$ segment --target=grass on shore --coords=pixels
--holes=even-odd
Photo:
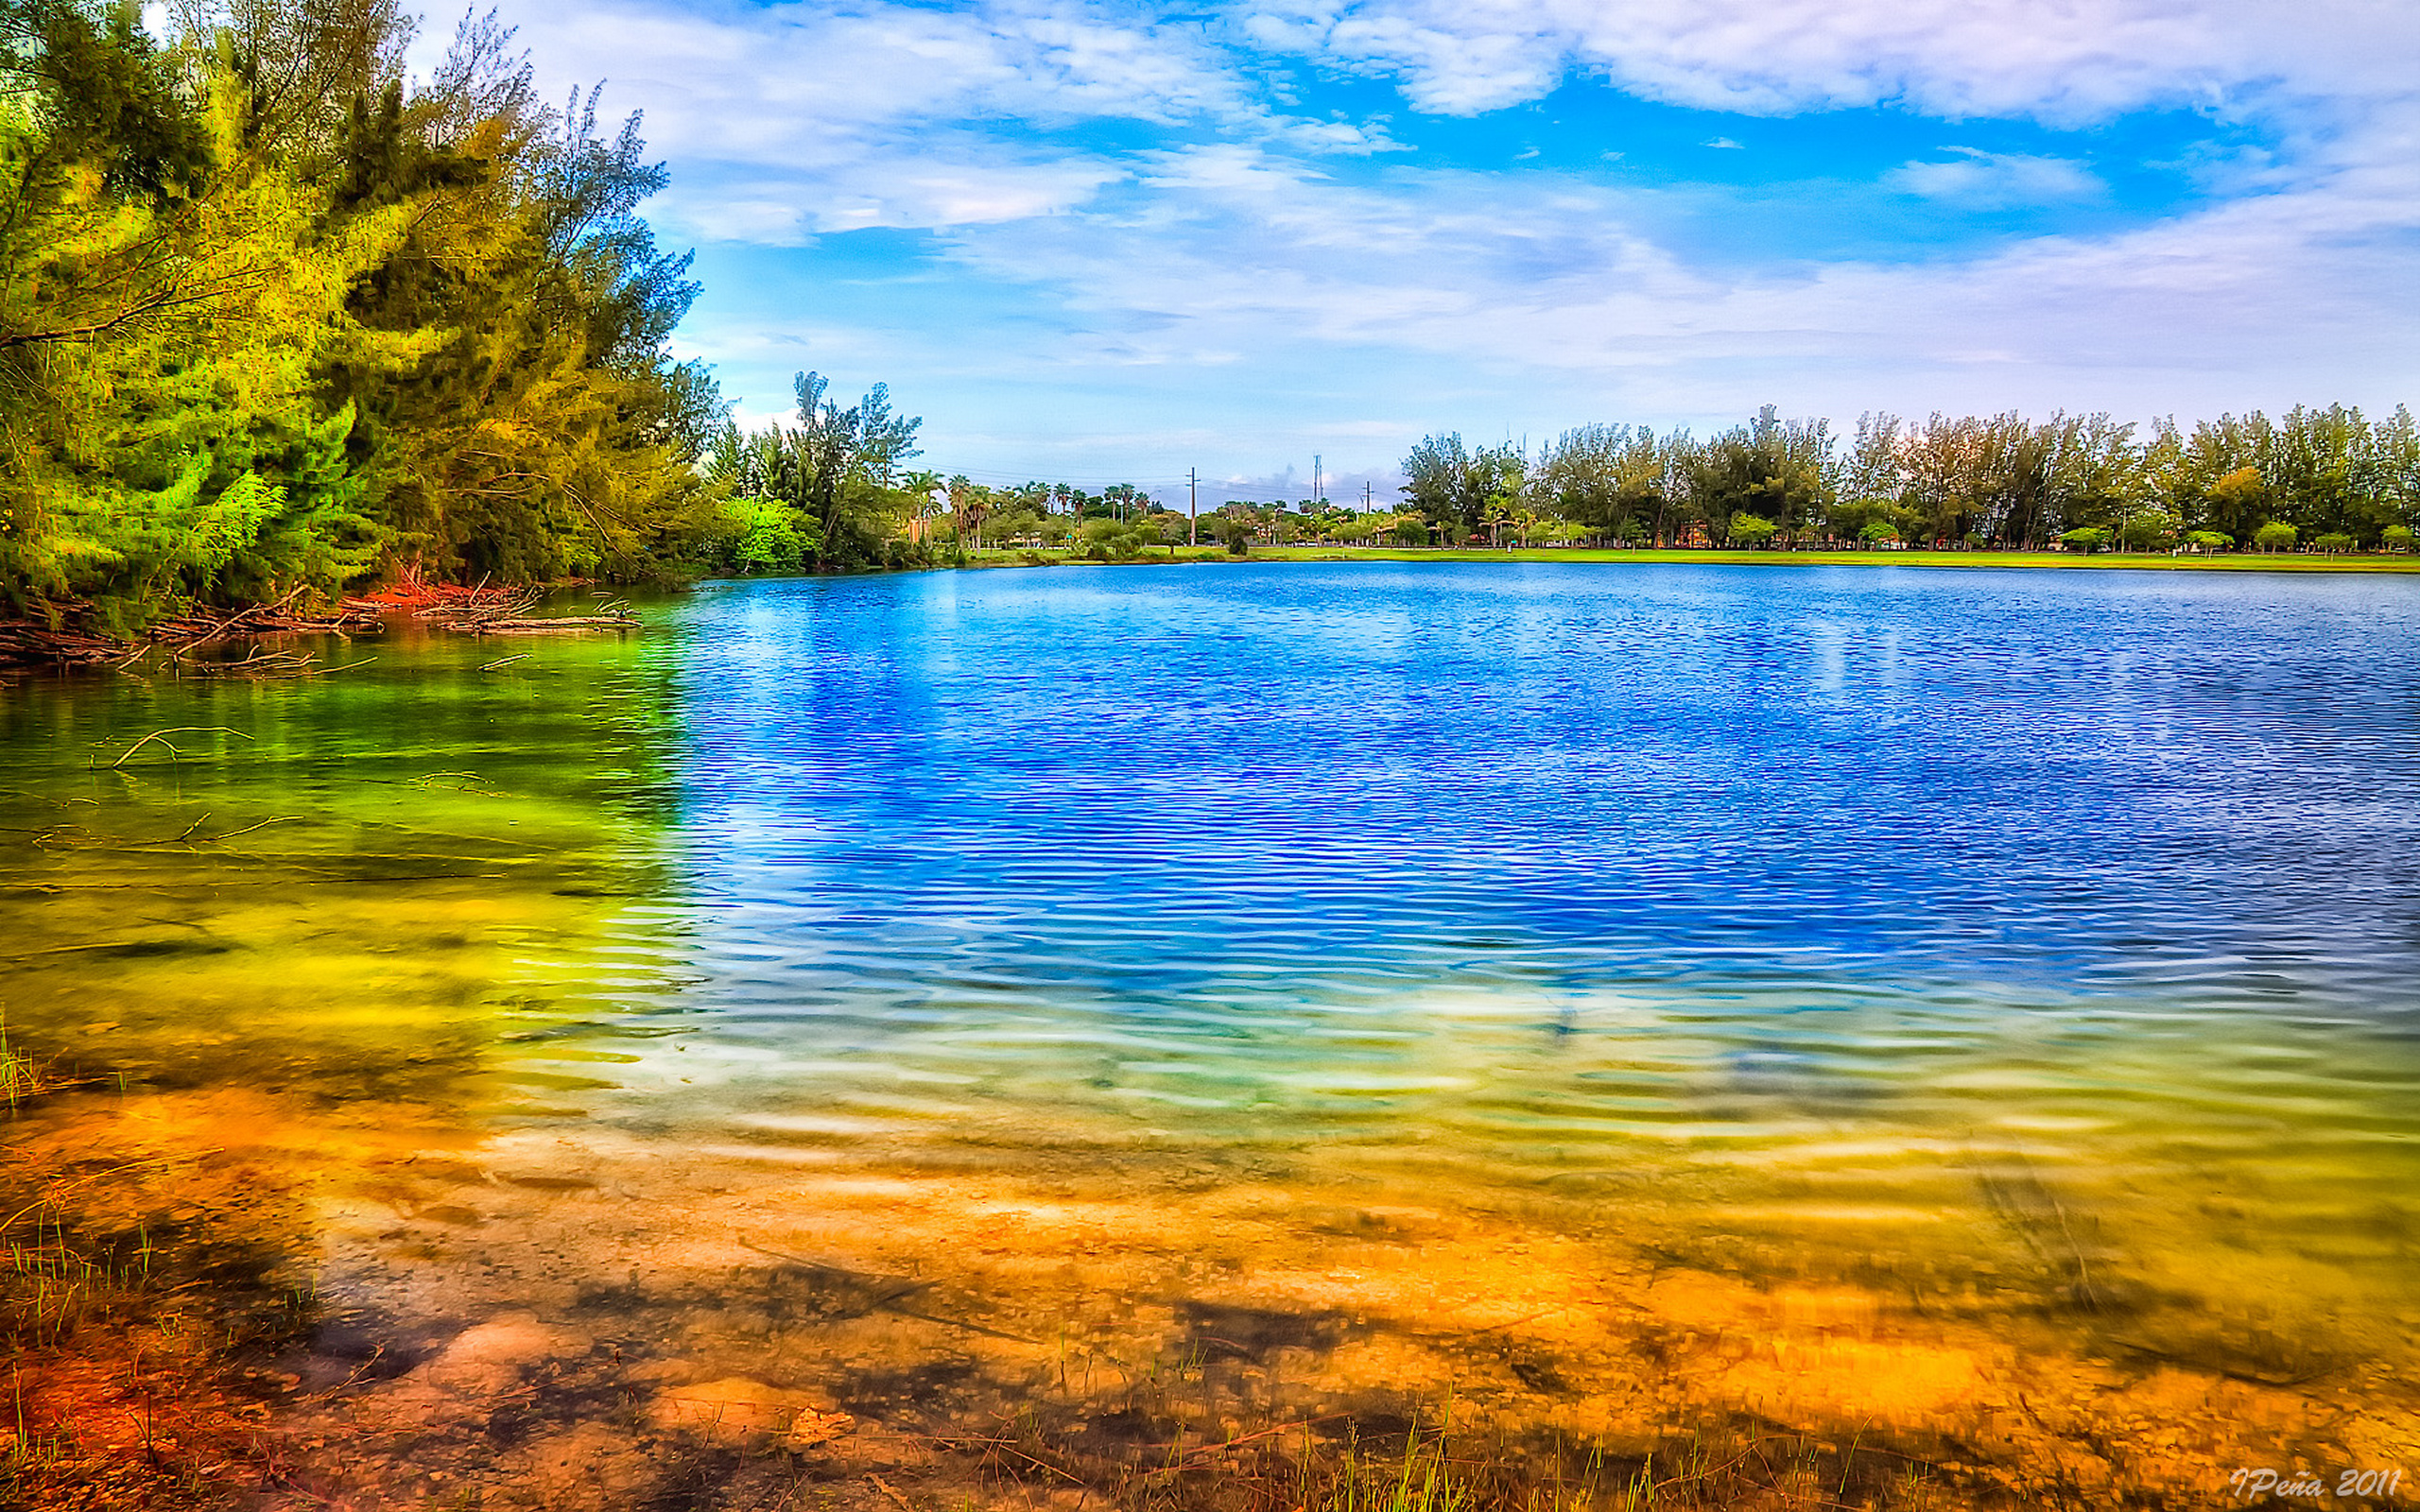
[[[261,1485],[270,1406],[248,1365],[273,1352],[306,1324],[309,1295],[276,1274],[297,1250],[280,1197],[266,1191],[258,1172],[117,1127],[123,1138],[102,1146],[44,1118],[68,1098],[104,1108],[110,1098],[14,1051],[0,1050],[12,1104],[0,1114],[0,1353],[8,1358],[7,1400],[0,1402],[0,1507],[76,1508],[86,1512],[195,1511],[234,1504],[238,1484]]]
[[[1651,1451],[1621,1453],[1547,1432],[1522,1440],[1383,1415],[1364,1424],[1341,1414],[1288,1423],[1147,1455],[1105,1456],[1080,1423],[1072,1435],[1028,1413],[992,1432],[949,1444],[991,1487],[1013,1493],[1077,1487],[1120,1512],[1904,1512],[2014,1506],[2024,1500],[1987,1480],[1945,1472],[1933,1463],[1878,1443],[1831,1441],[1751,1421],[1724,1422],[1672,1434]],[[1116,1417],[1166,1429],[1166,1420],[1131,1406]],[[2073,1505],[2055,1486],[2041,1505]],[[1451,1402],[1415,1414],[1449,1418]]]

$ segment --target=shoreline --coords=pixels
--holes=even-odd
[[[1032,552],[997,548],[959,564],[970,569],[1065,566],[1177,565],[1255,562],[1509,562],[1526,564],[1564,562],[1615,565],[1916,567],[1920,568],[2386,575],[2420,575],[2420,556],[2391,557],[2377,555],[2333,558],[2242,556],[2172,557],[2152,554],[1954,551],[1758,551],[1718,549],[1512,548],[1509,549],[1358,547],[1306,545],[1256,546],[1243,557],[1211,546],[1169,548],[1119,561],[1100,560],[1063,552]]]
[[[1716,549],[1514,548],[1505,549],[1368,547],[1305,544],[1258,547],[1240,557],[1217,546],[1170,547],[1116,561],[1062,552],[994,548],[959,562],[899,568],[703,578],[679,585],[679,593],[706,584],[793,578],[875,576],[954,570],[1341,562],[1552,564],[1765,567],[1824,567],[2388,576],[2420,575],[2420,556],[2176,556],[2121,553],[1945,551],[1760,551]],[[119,637],[27,619],[0,619],[0,671],[33,672],[124,667],[154,651],[318,634],[372,633],[386,627],[367,619],[447,617],[427,608],[452,594],[497,601],[446,627],[491,635],[635,628],[638,622],[620,599],[604,615],[532,616],[529,612],[543,595],[585,582],[441,591],[415,611],[413,602],[346,598],[334,614],[284,613],[293,595],[272,604],[172,619],[139,636]],[[304,676],[342,670],[278,658],[273,664],[237,662],[195,666],[199,675]]]
[[[315,678],[345,670],[347,665],[320,665],[315,653],[249,651],[243,658],[200,655],[211,648],[252,647],[263,642],[306,637],[379,641],[405,625],[477,638],[633,629],[639,624],[626,598],[600,593],[588,614],[536,614],[548,596],[590,583],[575,581],[496,587],[425,586],[415,583],[365,597],[342,596],[328,610],[292,608],[302,589],[272,602],[228,610],[193,611],[163,619],[131,636],[100,630],[64,615],[58,626],[37,618],[0,619],[0,671],[129,671],[164,652],[164,669],[187,677]]]

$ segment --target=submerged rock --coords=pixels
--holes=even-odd
[[[750,1378],[735,1376],[700,1383],[668,1387],[658,1393],[648,1407],[648,1421],[660,1429],[683,1431],[730,1444],[775,1437],[792,1449],[811,1447],[845,1435],[855,1427],[855,1419],[812,1392],[776,1387]]]
[[[506,1314],[463,1331],[423,1368],[427,1382],[463,1395],[495,1394],[516,1384],[527,1366],[586,1352],[586,1340],[573,1332],[543,1323],[534,1313]]]

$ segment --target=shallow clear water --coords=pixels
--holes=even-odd
[[[642,637],[510,645],[397,641],[364,666],[305,683],[30,684],[1,693],[11,1036],[161,1090],[233,1084],[409,1118],[530,1166],[547,1140],[615,1170],[656,1226],[563,1206],[487,1214],[492,1246],[544,1229],[571,1267],[638,1264],[686,1224],[777,1229],[840,1202],[875,1203],[890,1264],[944,1273],[982,1250],[999,1307],[1051,1310],[1041,1257],[1209,1246],[1214,1214],[1237,1247],[1227,1291],[1265,1269],[1310,1298],[1327,1234],[1474,1222],[1474,1255],[1549,1241],[1583,1246],[1567,1268],[1720,1279],[1737,1327],[1782,1286],[1855,1288],[1915,1310],[1858,1335],[1945,1349],[1942,1316],[2028,1359],[2321,1393],[2382,1443],[2410,1429],[2420,1162],[2420,584],[2405,578],[1838,569],[1236,564],[1213,568],[1014,571],[716,585],[657,606]],[[1910,1365],[1775,1359],[1774,1382],[1692,1376],[1694,1397],[1808,1422],[1985,1412],[2000,1384],[1915,1389],[1914,1406],[1845,1382]],[[330,1277],[396,1288],[393,1218],[349,1220],[332,1197]],[[1070,1205],[1169,1191],[1148,1234],[1054,1229],[1040,1191]],[[1468,1255],[1420,1282],[1428,1312],[1518,1298]],[[1163,1295],[1167,1257],[1076,1286]],[[1539,1400],[1593,1401],[1567,1361]]]

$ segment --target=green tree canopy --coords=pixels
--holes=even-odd
[[[695,466],[720,416],[711,376],[667,355],[666,340],[696,293],[684,258],[659,251],[636,206],[665,183],[631,120],[603,131],[594,94],[551,112],[531,97],[529,65],[493,21],[466,23],[429,85],[413,91],[401,72],[410,26],[389,0],[253,0],[182,9],[165,43],[144,31],[133,8],[78,0],[11,0],[0,15],[0,593],[15,610],[58,615],[85,605],[120,628],[189,604],[248,602],[308,586],[323,593],[408,563],[440,576],[518,578],[680,571],[714,522],[712,491]]]

